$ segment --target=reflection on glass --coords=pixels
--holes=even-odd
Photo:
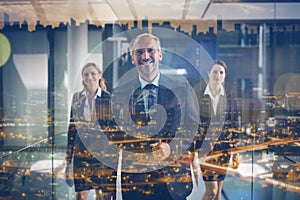
[[[204,47],[211,56],[221,58],[230,66],[226,84],[233,90],[238,98],[238,105],[242,112],[240,121],[243,126],[237,131],[228,130],[228,133],[234,135],[236,146],[231,149],[230,154],[239,153],[238,159],[231,156],[229,166],[223,166],[219,164],[223,156],[221,152],[215,152],[200,163],[200,167],[209,167],[222,171],[226,167],[227,173],[223,188],[223,197],[230,199],[270,199],[279,197],[283,199],[299,199],[300,193],[299,139],[300,131],[300,103],[299,67],[300,25],[298,21],[247,21],[221,20],[195,21],[189,32],[183,28],[184,22],[178,22],[181,26],[167,22],[160,24],[145,20],[145,24],[155,27],[171,28],[186,34]],[[0,197],[10,197],[14,199],[48,199],[52,197],[58,199],[74,199],[74,191],[68,187],[63,179],[64,164],[63,162],[66,143],[66,133],[59,133],[67,128],[69,104],[67,94],[70,89],[65,83],[68,61],[66,49],[68,44],[63,41],[67,37],[67,25],[62,24],[58,27],[43,27],[39,23],[34,31],[27,31],[26,22],[4,23],[0,31],[10,39],[12,47],[12,58],[0,68],[1,79],[0,84],[0,144],[1,148],[0,189]],[[104,37],[111,36],[114,31],[125,30],[138,27],[139,23],[131,22],[132,26],[120,25],[97,27],[89,23],[87,33],[88,37],[89,51],[102,42],[97,38],[101,33]],[[175,66],[176,70],[186,69],[183,74],[192,85],[199,81],[187,62],[175,60],[170,55],[165,57],[163,61],[166,65]],[[265,64],[263,70],[258,66],[259,44],[259,28],[262,24],[265,28],[264,32]],[[132,67],[130,55],[124,54],[115,61],[119,66],[119,77]],[[180,48],[176,44],[185,45],[173,38],[166,38],[164,46],[168,49]],[[104,62],[118,50],[107,47],[101,54]],[[203,185],[199,184],[191,195],[190,200],[201,194],[201,189]],[[108,66],[106,78],[111,89],[113,73]],[[202,66],[200,52],[189,52],[200,57],[194,62]],[[28,82],[34,87],[43,85],[42,89],[29,90],[27,86]],[[124,108],[120,106],[118,115],[122,118],[126,115]],[[262,85],[258,83],[258,73],[263,73]],[[54,125],[54,138],[49,132],[49,125]],[[189,158],[183,158],[182,163],[190,164]],[[120,47],[128,47],[127,39]],[[110,135],[115,138],[118,129]],[[35,75],[43,72],[43,78]],[[54,95],[54,104],[49,96]],[[220,141],[215,145],[226,145]],[[18,60],[22,57],[30,56],[29,60],[25,58]]]

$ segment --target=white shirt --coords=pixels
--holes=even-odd
[[[92,106],[91,108],[88,102],[88,98],[86,98],[84,106],[83,115],[86,121],[91,121],[92,117],[93,111],[95,108],[95,100],[97,97],[101,97],[101,93],[102,91],[100,87],[99,87],[95,96],[93,97],[92,102]],[[86,91],[84,91],[83,94],[86,95]]]
[[[224,96],[225,95],[225,91],[223,86],[221,86],[221,90],[220,91],[215,97],[213,96],[211,91],[209,85],[207,85],[204,93],[205,95],[209,95],[211,99],[211,102],[213,107],[214,115],[216,115],[218,103],[219,103],[220,95]]]
[[[159,85],[159,83],[160,73],[159,73],[152,82],[148,82],[141,78],[143,77],[139,76],[139,80],[141,84],[141,88],[143,89],[147,84],[152,84],[158,87]]]

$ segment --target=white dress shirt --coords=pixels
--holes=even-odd
[[[211,102],[213,107],[214,115],[216,115],[217,109],[217,108],[221,94],[223,96],[225,95],[225,91],[223,86],[221,86],[221,90],[220,91],[215,97],[213,96],[211,91],[209,85],[207,85],[204,93],[205,95],[209,95],[211,99]]]
[[[88,98],[86,98],[84,106],[83,115],[86,121],[91,121],[92,119],[93,111],[95,108],[95,101],[97,97],[101,97],[101,93],[102,91],[100,87],[99,87],[95,96],[94,96],[92,100],[92,104],[91,108],[88,102]],[[84,91],[83,94],[86,95],[86,91]]]

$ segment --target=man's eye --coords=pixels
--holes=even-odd
[[[137,56],[138,55],[142,55],[144,51],[143,49],[139,49],[137,50],[136,51]]]
[[[149,53],[153,53],[155,50],[152,48],[148,48],[147,51]]]
[[[144,50],[145,51],[150,54],[154,53],[156,50],[152,48],[146,48],[144,49],[137,49],[135,52],[135,54],[139,56],[140,55],[144,54]]]

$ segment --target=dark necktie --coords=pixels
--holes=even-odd
[[[147,92],[145,100],[148,102],[147,110],[149,111],[152,106],[153,106],[157,96],[157,92],[156,90],[157,88],[158,87],[153,84],[147,84],[143,89],[147,91],[146,94]]]

